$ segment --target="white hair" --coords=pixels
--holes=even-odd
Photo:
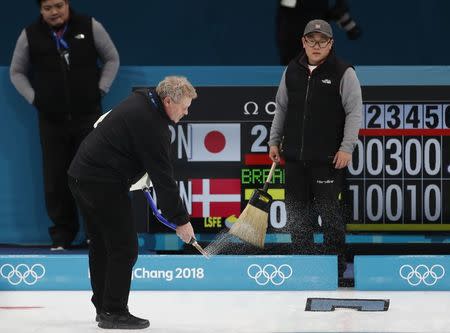
[[[170,97],[175,103],[179,103],[183,97],[187,97],[193,99],[197,98],[197,94],[195,89],[186,77],[178,76],[168,76],[161,81],[156,88],[156,92],[162,100],[166,97]]]

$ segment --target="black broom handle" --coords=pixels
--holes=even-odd
[[[277,164],[276,162],[273,162],[269,174],[265,183],[264,182],[263,191],[266,192],[267,192],[269,185],[269,184],[271,180]]]

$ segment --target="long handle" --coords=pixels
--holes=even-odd
[[[154,215],[157,220],[171,229],[175,231],[177,226],[176,224],[170,222],[161,215],[156,206],[156,204],[148,189],[143,189],[143,190],[149,204]]]
[[[150,193],[148,188],[144,188],[143,190],[148,202],[155,217],[158,221],[165,225],[169,228],[175,231],[177,226],[177,225],[171,222],[164,218],[158,210],[156,206],[156,204],[153,198]],[[207,258],[209,259],[209,256],[204,250],[198,243],[195,237],[192,237],[188,244],[192,245],[203,255]]]
[[[273,162],[268,176],[266,182],[264,183],[263,190],[265,193],[268,190],[269,184],[271,180],[277,164],[276,162]]]

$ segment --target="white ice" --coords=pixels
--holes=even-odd
[[[140,332],[186,333],[191,332],[201,333],[208,332],[228,333],[233,332],[275,332],[279,333],[300,332],[450,332],[450,292],[366,292],[349,289],[341,289],[333,292],[324,291],[280,292],[249,292],[225,291],[221,292],[183,291],[133,291],[130,296],[129,307],[132,314],[150,319],[150,328]],[[90,291],[59,291],[37,292],[9,291],[0,293],[0,333],[66,333],[103,332],[108,331],[97,327],[94,309],[90,302]],[[337,310],[333,312],[305,312],[305,306],[307,297],[367,299],[390,299],[390,309],[386,312],[360,312],[353,310]],[[41,307],[39,308],[21,309],[17,307]],[[121,330],[114,330],[110,332],[126,332]]]

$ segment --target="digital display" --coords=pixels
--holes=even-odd
[[[450,87],[426,88],[416,87],[363,87],[363,123],[353,157],[352,165],[348,168],[348,198],[352,213],[347,225],[347,231],[450,231],[450,96]],[[194,229],[200,233],[216,233],[234,222],[245,207],[254,189],[261,188],[270,170],[271,162],[268,157],[268,140],[275,107],[274,99],[278,87],[244,87],[197,87],[199,98],[193,101],[188,115],[179,123],[170,127],[172,138],[172,153],[180,194],[191,216]],[[284,169],[282,164],[275,171],[269,191],[274,199],[269,214],[269,233],[283,232],[287,222],[284,187],[286,180]],[[152,223],[151,229],[164,230]]]

